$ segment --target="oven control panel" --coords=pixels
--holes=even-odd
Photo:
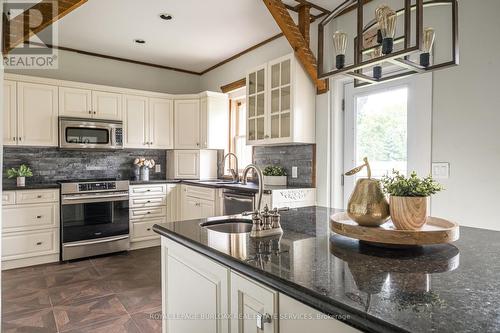
[[[79,193],[80,192],[93,191],[108,190],[112,190],[116,189],[116,182],[99,182],[95,183],[86,183],[78,184]]]

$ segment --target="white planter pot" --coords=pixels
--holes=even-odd
[[[275,186],[286,186],[287,184],[287,176],[264,176],[264,180],[263,181],[264,185]]]
[[[17,186],[20,187],[24,187],[25,185],[25,179],[27,178],[23,177],[17,177]]]

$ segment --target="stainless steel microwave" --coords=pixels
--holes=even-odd
[[[123,122],[118,121],[79,118],[59,117],[59,147],[71,149],[123,149]]]

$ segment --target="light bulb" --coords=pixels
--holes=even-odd
[[[339,31],[336,31],[333,36],[334,47],[336,54],[336,68],[339,69],[343,68],[345,65],[345,56],[347,45],[347,34],[343,32]]]
[[[395,34],[396,24],[397,20],[397,16],[396,12],[386,5],[381,5],[375,9],[375,14],[379,28],[382,39],[382,54],[388,54],[392,53],[393,49],[393,42]]]
[[[432,50],[435,39],[435,32],[433,28],[429,27],[428,27],[424,29],[423,36],[423,42],[422,47],[423,53],[420,54],[420,65],[424,67],[429,67],[430,65],[430,54]]]
[[[373,78],[374,78],[378,80],[382,78],[382,67],[379,65],[377,65],[373,67]],[[371,58],[374,59],[381,57],[382,53],[382,50],[380,46],[377,47],[372,50],[371,54]]]

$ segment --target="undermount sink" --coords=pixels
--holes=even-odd
[[[252,228],[252,224],[251,220],[243,219],[231,219],[227,220],[213,221],[202,223],[201,226],[210,230],[230,234],[234,234],[249,233]]]
[[[225,180],[215,179],[213,180],[203,180],[199,181],[199,183],[216,184],[238,184],[239,182],[231,180]]]

